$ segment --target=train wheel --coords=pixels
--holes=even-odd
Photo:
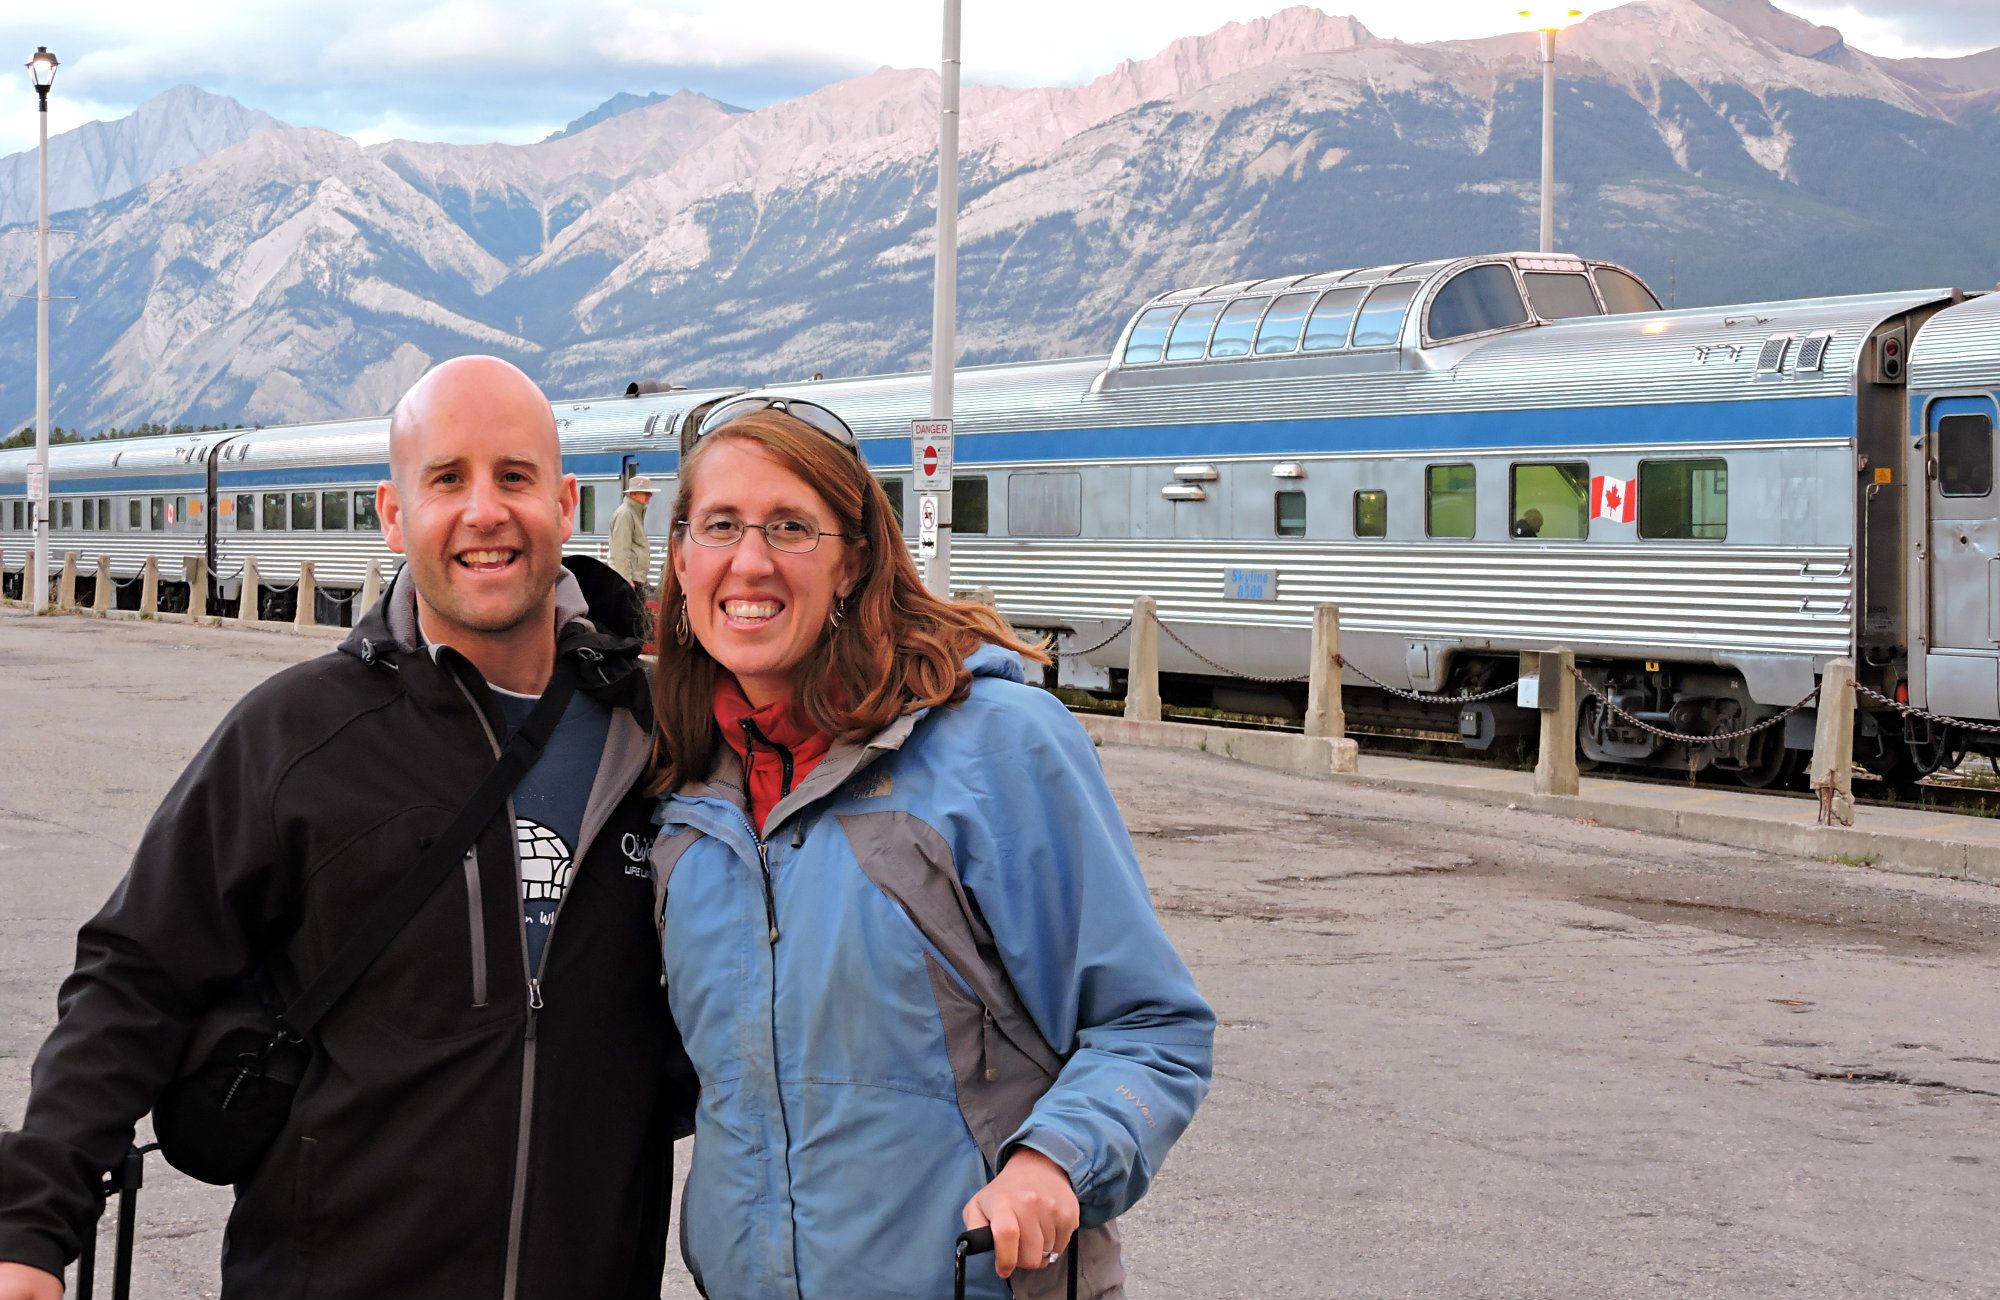
[[[1795,787],[1806,770],[1809,759],[1809,751],[1788,748],[1783,743],[1782,735],[1767,732],[1753,762],[1740,769],[1736,775],[1744,786],[1759,789],[1783,789]]]

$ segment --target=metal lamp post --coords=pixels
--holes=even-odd
[[[938,595],[949,597],[952,523],[952,494],[949,474],[951,437],[949,431],[954,409],[955,334],[960,74],[960,0],[944,0],[939,164],[934,293],[932,380],[932,420],[943,425],[943,486],[934,493],[934,507],[919,499],[920,512],[935,511],[935,549],[920,542],[925,586]],[[928,521],[920,529],[920,539],[932,529]],[[913,436],[913,459],[920,454]]]
[[[48,303],[48,99],[59,61],[46,47],[40,47],[27,63],[39,100],[40,146],[38,156],[39,171],[37,327],[37,392],[35,458],[31,476],[30,507],[36,519],[30,578],[32,585],[32,610],[44,614],[48,605],[48,578],[50,513],[48,479],[49,436]]]
[[[1554,252],[1554,132],[1555,110],[1555,59],[1556,41],[1559,31],[1582,17],[1580,10],[1557,7],[1544,7],[1519,11],[1519,17],[1529,21],[1538,32],[1543,76],[1543,107],[1541,169],[1540,252]]]

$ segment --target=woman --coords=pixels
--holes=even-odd
[[[661,610],[665,629],[655,687],[663,828],[653,853],[670,1000],[703,1086],[682,1222],[683,1253],[699,1286],[715,1300],[935,1300],[950,1293],[953,1242],[961,1227],[991,1225],[996,1243],[992,1270],[974,1272],[982,1296],[1061,1293],[1066,1269],[1052,1268],[1077,1230],[1084,1296],[1123,1295],[1114,1218],[1139,1199],[1208,1086],[1214,1018],[1159,926],[1090,740],[1054,698],[1021,683],[1020,656],[1044,660],[988,609],[940,600],[923,589],[888,503],[841,420],[812,403],[751,397],[718,406],[681,469]]]

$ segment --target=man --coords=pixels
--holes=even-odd
[[[1515,523],[1512,535],[1516,538],[1530,539],[1538,538],[1545,522],[1543,514],[1538,509],[1530,507]]]
[[[578,694],[507,810],[320,1025],[288,1124],[255,1173],[238,1186],[223,1251],[223,1295],[233,1300],[312,1294],[418,1300],[659,1296],[673,1135],[686,1121],[692,1079],[668,1014],[649,876],[648,689],[630,632],[588,620],[590,586],[629,616],[626,588],[593,560],[561,560],[576,502],[547,399],[519,370],[493,357],[464,357],[435,367],[399,403],[390,430],[390,477],[376,497],[387,543],[408,560],[385,597],[334,652],[281,672],[241,700],[180,778],[145,832],[128,875],[80,936],[78,964],[60,992],[58,1025],[38,1057],[23,1126],[0,1143],[0,1300],[51,1300],[101,1205],[95,1187],[175,1069],[205,1008],[259,970],[290,1000],[340,948],[373,902],[415,862],[495,763],[497,740],[522,719],[561,659],[574,668]]]
[[[625,485],[624,498],[612,519],[608,562],[610,566],[628,581],[637,595],[643,599],[650,580],[651,566],[651,549],[645,526],[645,515],[654,490],[652,482],[646,475],[634,475]]]

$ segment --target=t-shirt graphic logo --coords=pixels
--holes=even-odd
[[[573,869],[570,847],[551,829],[529,818],[516,818],[516,838],[524,901],[531,903],[544,900],[551,904],[558,903],[567,889]]]

